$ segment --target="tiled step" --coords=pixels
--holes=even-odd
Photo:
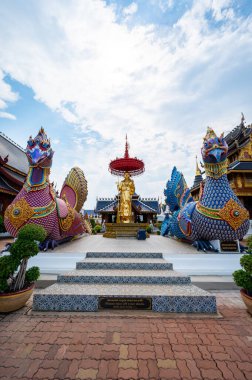
[[[142,258],[144,259],[136,258],[132,259],[122,258],[87,258],[82,261],[76,263],[76,269],[125,269],[148,270],[172,270],[174,266],[163,259],[151,259]]]
[[[158,252],[157,253],[147,252],[87,252],[86,255],[87,258],[140,258],[159,259],[163,258],[163,254]]]
[[[102,298],[106,298],[110,303],[112,298],[117,302],[121,299],[123,305],[124,302],[130,303],[130,298],[134,303],[136,300],[140,302],[144,299],[152,304],[151,309],[156,312],[196,313],[216,313],[216,300],[214,296],[203,290],[192,285],[168,285],[118,284],[64,284],[57,283],[51,286],[39,293],[34,293],[33,306],[33,310],[56,311],[97,311]],[[120,309],[125,309],[121,306]],[[125,308],[128,309],[127,305]]]
[[[58,282],[63,283],[93,283],[116,284],[124,284],[122,283],[134,284],[138,283],[145,284],[190,284],[191,280],[189,276],[184,275],[171,270],[127,270],[122,270],[104,269],[100,270],[94,269],[96,270],[77,270],[64,274],[58,276]]]

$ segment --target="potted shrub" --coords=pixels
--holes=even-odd
[[[250,254],[246,254],[241,257],[240,262],[241,266],[243,269],[238,270],[233,273],[233,277],[236,284],[238,286],[242,288],[240,291],[242,299],[247,307],[250,314],[252,314],[252,255]]]
[[[38,267],[33,267],[27,270],[27,264],[30,257],[35,256],[39,252],[38,243],[44,241],[46,237],[46,232],[43,227],[33,224],[29,224],[21,228],[18,234],[18,239],[10,246],[10,254],[6,256],[0,257],[0,312],[8,312],[16,310],[24,306],[26,302],[29,298],[33,291],[34,283],[38,278],[40,274]]]

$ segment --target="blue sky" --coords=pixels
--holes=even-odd
[[[116,191],[115,180],[107,170],[110,160],[123,154],[126,132],[130,143],[130,153],[144,160],[146,168],[145,174],[135,180],[137,192],[143,196],[161,196],[167,180],[175,164],[185,175],[188,185],[192,184],[195,171],[195,155],[200,156],[200,147],[208,125],[214,128],[218,133],[231,131],[240,121],[240,112],[244,113],[248,125],[252,122],[251,99],[252,77],[252,0],[154,0],[124,1],[77,0],[73,1],[53,0],[14,1],[1,0],[0,8],[0,130],[24,147],[29,136],[34,136],[42,124],[50,138],[55,152],[51,178],[60,187],[72,166],[81,166],[88,181],[89,195],[85,207],[94,208],[96,196],[113,197]]]

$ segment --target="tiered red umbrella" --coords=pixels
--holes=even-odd
[[[110,162],[109,166],[109,170],[113,175],[122,176],[127,172],[132,176],[136,176],[142,174],[144,171],[144,162],[141,160],[135,157],[136,158],[131,158],[128,151],[129,149],[129,145],[127,139],[127,134],[126,136],[126,140],[124,157],[118,158]]]

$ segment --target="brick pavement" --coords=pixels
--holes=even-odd
[[[0,379],[44,379],[173,379],[213,379],[252,380],[252,320],[239,297],[239,292],[216,292],[220,315],[218,317],[183,315],[160,315],[143,312],[114,312],[89,314],[85,313],[58,314],[32,313],[29,307],[8,315],[0,315]]]

